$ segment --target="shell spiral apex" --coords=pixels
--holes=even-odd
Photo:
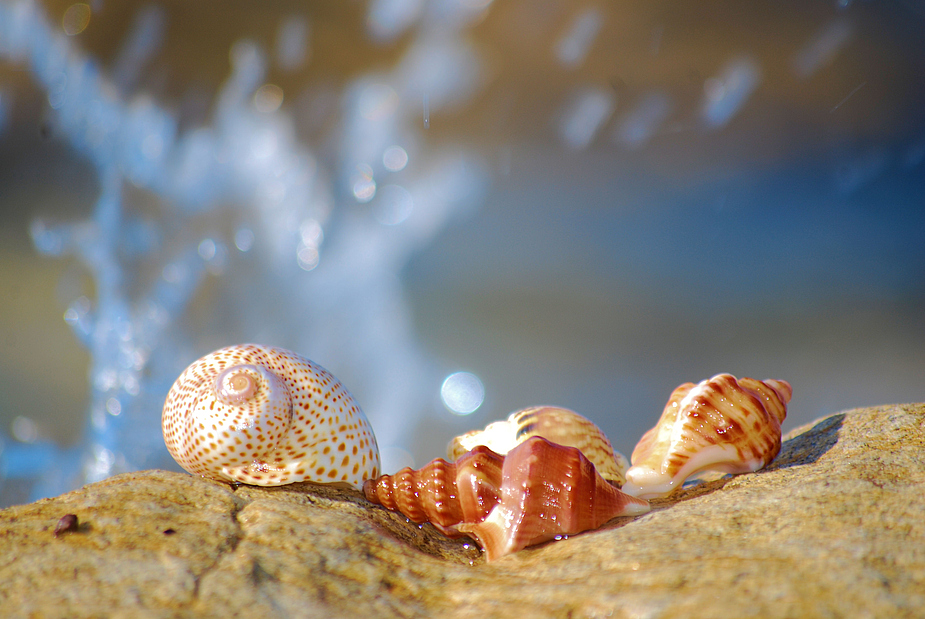
[[[253,344],[241,344],[220,349],[194,362],[179,377],[169,391],[162,414],[162,428],[166,445],[173,458],[188,472],[218,480],[264,486],[275,486],[302,481],[322,483],[347,483],[359,488],[365,479],[378,476],[380,466],[378,448],[371,426],[352,396],[336,378],[322,367],[288,350]]]
[[[624,491],[635,496],[650,498],[665,496],[681,486],[688,477],[702,471],[711,470],[737,474],[757,471],[771,462],[779,452],[781,445],[781,424],[786,417],[787,405],[792,395],[792,388],[786,381],[767,379],[763,381],[747,378],[737,379],[730,374],[719,374],[698,384],[684,383],[674,390],[657,425],[645,433],[634,449]]]
[[[496,452],[503,455],[532,436],[538,436],[554,443],[579,449],[604,479],[619,486],[625,483],[625,474],[630,464],[624,456],[615,450],[609,440],[593,422],[572,410],[550,406],[536,406],[515,411],[505,420],[490,423],[484,430],[471,431],[452,439],[447,449],[448,457],[454,460],[478,445],[484,445]]]

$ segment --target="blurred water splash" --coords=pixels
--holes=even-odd
[[[644,145],[656,134],[672,112],[673,103],[669,96],[661,92],[653,92],[645,95],[637,103],[623,118],[616,129],[614,136],[617,141],[629,148],[636,148]]]
[[[292,15],[281,21],[277,34],[276,45],[277,62],[283,70],[291,72],[299,69],[307,62],[309,55],[309,46],[310,26],[307,18],[300,15]]]
[[[136,81],[145,67],[161,46],[166,22],[166,17],[162,8],[158,6],[144,7],[136,16],[134,25],[121,50],[112,71],[112,82],[124,93],[130,93],[136,85]]]
[[[599,10],[592,7],[579,12],[574,18],[569,27],[560,39],[556,42],[555,51],[556,57],[561,64],[568,68],[576,68],[583,63],[602,25],[603,18]]]
[[[743,56],[730,61],[717,76],[707,79],[704,84],[704,97],[702,109],[702,117],[706,126],[710,128],[719,128],[725,126],[740,110],[760,83],[761,79],[761,72],[756,62],[749,57]]]
[[[809,78],[822,68],[830,64],[841,50],[850,42],[854,31],[851,24],[846,18],[837,18],[830,22],[797,53],[793,60],[794,71],[801,79]]]
[[[559,135],[563,142],[573,149],[581,150],[589,146],[601,128],[611,116],[616,105],[616,97],[612,91],[606,89],[593,87],[587,87],[578,90],[567,105],[562,115],[559,125]]]
[[[172,465],[161,438],[159,412],[168,387],[187,363],[217,347],[246,339],[284,345],[319,361],[364,395],[363,404],[383,449],[385,471],[408,463],[407,440],[439,389],[442,371],[418,349],[398,274],[412,252],[426,244],[453,218],[479,203],[486,179],[479,159],[458,150],[435,152],[421,140],[420,97],[426,94],[432,112],[463,102],[479,87],[478,57],[457,33],[483,12],[489,3],[435,3],[425,16],[406,55],[391,72],[357,77],[339,96],[343,110],[337,160],[324,163],[293,137],[296,132],[281,88],[264,82],[269,57],[257,43],[240,39],[231,50],[232,71],[216,95],[211,124],[180,130],[178,116],[138,89],[141,71],[160,47],[167,18],[157,6],[141,10],[110,73],[106,73],[45,16],[37,4],[24,0],[0,5],[0,60],[26,67],[47,96],[57,131],[94,164],[101,191],[90,219],[62,224],[37,219],[30,228],[35,247],[45,255],[77,257],[94,279],[96,298],[80,295],[66,310],[64,319],[91,354],[91,395],[83,443],[69,451],[41,442],[0,440],[0,480],[25,479],[32,485],[31,499],[47,496],[123,471]],[[275,56],[282,69],[292,71],[310,58],[310,23],[299,15],[280,22]],[[208,315],[211,322],[193,332],[186,312],[207,277],[217,278],[220,292]],[[141,188],[156,197],[160,211],[155,217],[138,215],[126,187]],[[75,29],[91,18],[89,8],[71,20]],[[369,22],[381,20],[382,3],[372,4]]]

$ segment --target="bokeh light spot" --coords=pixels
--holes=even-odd
[[[255,238],[253,231],[248,228],[242,228],[237,230],[234,237],[234,242],[237,249],[242,252],[247,252],[252,248]]]
[[[459,415],[468,415],[476,411],[483,403],[485,394],[484,387],[480,379],[474,374],[467,372],[458,372],[448,375],[441,386],[441,397],[444,404],[452,413]]]
[[[357,201],[361,203],[366,203],[373,199],[376,193],[376,183],[373,177],[373,171],[371,167],[365,164],[361,164],[357,166],[356,171],[350,178],[351,191]]]
[[[409,159],[407,152],[402,147],[395,145],[389,147],[384,151],[383,158],[383,164],[386,169],[391,172],[395,172],[400,171],[406,167]]]
[[[24,443],[34,443],[37,439],[39,434],[37,425],[32,419],[18,415],[13,421],[11,425],[12,436],[17,440]]]
[[[274,84],[267,83],[258,88],[254,95],[254,104],[257,110],[262,113],[272,113],[278,110],[283,102],[284,94],[282,88]]]
[[[217,250],[215,242],[211,239],[207,238],[200,242],[198,249],[198,253],[200,257],[207,261],[212,259],[215,257]]]
[[[85,3],[75,3],[66,9],[62,21],[63,31],[69,36],[73,36],[79,34],[85,30],[89,23],[91,15],[91,9],[89,5]]]

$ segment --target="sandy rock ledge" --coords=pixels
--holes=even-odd
[[[357,492],[304,484],[272,489],[231,486],[175,473],[151,471],[121,475],[57,497],[0,511],[0,617],[534,617],[906,617],[923,617],[925,606],[925,403],[860,409],[834,415],[792,432],[777,460],[763,472],[713,481],[653,504],[653,512],[636,519],[616,519],[600,530],[523,551],[486,565],[475,543],[446,539],[429,526],[418,527],[368,502]],[[78,515],[79,528],[54,535],[56,524],[65,513]]]

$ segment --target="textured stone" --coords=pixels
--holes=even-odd
[[[414,617],[606,616],[621,617],[921,617],[925,594],[925,405],[898,405],[851,411],[832,416],[791,433],[775,463],[758,473],[709,481],[653,503],[653,512],[636,519],[616,519],[600,530],[528,549],[486,565],[474,543],[445,538],[428,525],[419,527],[371,503],[354,490],[304,484],[276,488],[234,487],[181,474],[151,471],[122,475],[55,498],[0,511],[0,617],[257,617]],[[78,517],[79,528],[53,535],[59,519],[70,512]]]

